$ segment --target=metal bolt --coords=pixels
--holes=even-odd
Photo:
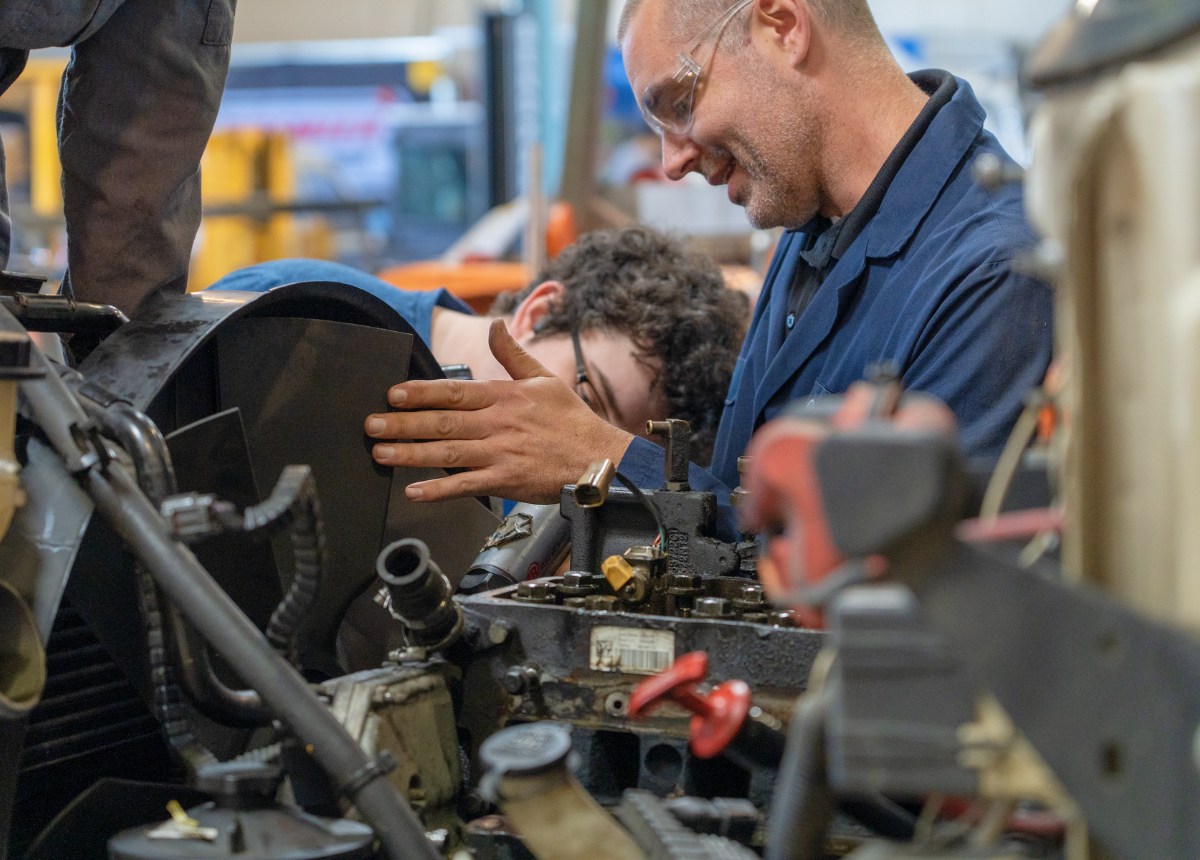
[[[795,618],[792,612],[785,610],[779,610],[768,613],[768,621],[772,626],[793,628],[797,626]]]
[[[597,587],[592,576],[586,572],[578,571],[567,571],[563,576],[558,588],[559,594],[565,597],[584,597],[596,593]]]
[[[693,595],[703,591],[704,585],[702,577],[696,574],[686,573],[677,573],[669,575],[667,583],[667,593],[674,595]]]
[[[727,618],[732,615],[730,602],[724,598],[718,597],[705,597],[697,599],[692,614],[695,618]]]
[[[576,609],[586,609],[588,597],[579,596],[574,597],[567,597],[563,599],[562,604],[565,607]]]
[[[759,624],[768,624],[768,614],[763,612],[745,612],[740,618],[745,622]]]
[[[604,612],[611,611],[616,611],[617,605],[617,598],[609,595],[594,595],[586,598],[586,610]]]
[[[510,667],[502,678],[501,683],[504,689],[512,695],[517,696],[533,691],[539,683],[540,677],[536,667],[529,665]]]
[[[758,584],[747,584],[742,586],[733,601],[733,605],[739,613],[754,612],[762,609],[765,602],[765,597],[762,586]]]
[[[500,645],[507,641],[512,629],[510,624],[503,621],[497,620],[490,623],[487,632],[488,640],[494,645]]]
[[[555,596],[556,590],[554,584],[546,581],[539,580],[530,582],[521,582],[518,587],[513,599],[521,602],[537,604],[547,604],[555,602]]]

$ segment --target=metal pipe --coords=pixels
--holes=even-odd
[[[199,711],[213,720],[236,727],[253,728],[270,724],[271,714],[255,691],[231,689],[216,676],[204,643],[184,620],[178,608],[169,602],[164,613],[172,640],[178,653],[174,668],[183,687]],[[178,492],[178,486],[168,447],[158,427],[143,413],[125,401],[115,400],[108,404],[95,397],[112,397],[82,385],[77,392],[85,412],[128,453],[134,465],[139,486],[153,504],[160,505],[164,499]],[[157,595],[151,591],[142,593],[148,624],[159,612]],[[161,667],[151,665],[151,672],[156,675]],[[151,628],[151,637],[162,631]]]
[[[438,856],[415,815],[387,779],[379,765],[372,761],[330,712],[315,698],[306,682],[287,661],[267,644],[261,633],[199,563],[189,549],[174,540],[162,518],[120,464],[113,463],[105,470],[91,470],[80,479],[100,511],[153,575],[157,583],[209,643],[220,652],[259,693],[272,710],[310,750],[314,758],[355,805],[379,835],[388,858],[424,858],[435,860]]]

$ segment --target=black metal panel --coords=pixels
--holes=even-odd
[[[1030,57],[1024,74],[1034,87],[1046,87],[1071,82],[1105,72],[1125,62],[1142,58],[1179,42],[1200,30],[1200,2],[1196,0],[1100,0],[1089,12],[1083,3],[1076,5],[1042,42]]]
[[[1200,654],[1190,636],[1148,622],[1104,596],[1083,587],[1066,585],[998,562],[969,547],[958,545],[941,564],[911,579],[930,628],[941,634],[977,684],[993,693],[1078,804],[1099,847],[1115,858],[1200,857],[1200,817],[1195,814],[1200,793],[1200,774],[1187,757],[1194,747],[1200,710]]]

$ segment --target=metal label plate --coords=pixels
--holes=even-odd
[[[591,630],[589,660],[589,668],[594,671],[652,675],[669,667],[675,658],[675,635],[673,631],[609,626],[597,626]]]

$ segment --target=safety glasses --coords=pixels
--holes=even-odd
[[[692,125],[697,88],[704,68],[711,62],[725,30],[734,16],[754,0],[738,0],[694,39],[687,49],[678,54],[680,67],[669,80],[652,84],[643,90],[637,102],[646,122],[660,136],[668,132],[676,134],[686,133]],[[700,62],[697,55],[701,48],[710,43],[712,50]]]

